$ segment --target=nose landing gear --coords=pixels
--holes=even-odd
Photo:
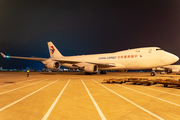
[[[156,68],[152,68],[152,70],[150,74],[151,76],[155,76],[157,74],[155,72]]]
[[[156,75],[155,72],[152,71],[150,74],[151,76],[155,76]]]

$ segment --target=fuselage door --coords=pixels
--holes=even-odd
[[[152,53],[152,49],[149,49],[149,53]]]

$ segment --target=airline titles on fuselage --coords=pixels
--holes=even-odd
[[[123,55],[119,56],[115,56],[105,57],[101,57],[97,58],[100,60],[101,59],[115,59],[128,58],[137,58],[139,56],[137,55]],[[142,57],[142,55],[138,55],[141,57]]]

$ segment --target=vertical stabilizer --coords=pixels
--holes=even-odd
[[[54,45],[52,42],[48,42],[48,46],[49,52],[51,58],[59,57],[63,57],[63,56]]]

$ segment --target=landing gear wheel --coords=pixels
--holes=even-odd
[[[151,76],[155,76],[155,72],[151,72],[150,74]]]
[[[148,86],[149,86],[152,84],[150,83],[145,84]]]
[[[124,82],[122,81],[120,82],[118,83],[121,84]]]
[[[87,72],[85,72],[85,75],[91,75],[91,73]]]
[[[164,87],[168,87],[168,84],[164,84]]]

